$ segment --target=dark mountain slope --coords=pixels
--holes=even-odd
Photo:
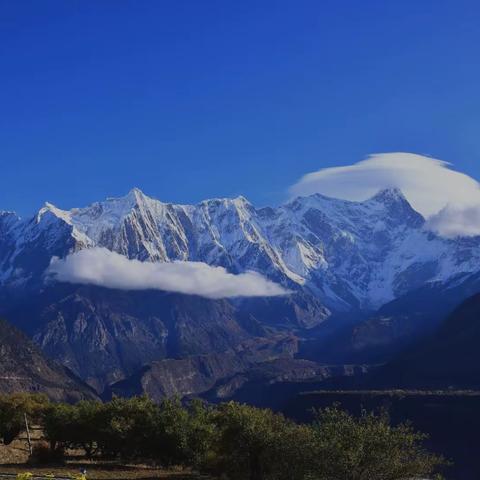
[[[301,349],[301,355],[307,358],[326,363],[383,363],[392,359],[406,349],[424,337],[431,335],[437,330],[448,315],[465,300],[480,291],[480,275],[459,275],[446,284],[439,282],[429,283],[402,296],[384,305],[375,313],[364,320],[338,330],[333,335],[321,337],[317,340],[306,342]]]
[[[155,291],[123,291],[87,286],[57,285],[33,297],[25,304],[12,309],[8,315],[16,325],[29,334],[48,356],[60,362],[101,392],[109,384],[132,374],[147,363],[165,358],[178,358],[224,351],[250,338],[268,335],[268,331],[251,316],[238,312],[229,302]]]
[[[73,401],[90,398],[96,398],[95,392],[65,368],[45,358],[38,348],[22,333],[4,320],[0,320],[0,393],[10,393],[23,391],[44,393],[54,400]]]
[[[253,338],[233,348],[221,352],[202,355],[195,355],[180,359],[166,359],[146,365],[132,376],[111,386],[112,393],[122,396],[140,395],[146,393],[156,400],[175,395],[182,397],[188,395],[198,395],[211,389],[220,381],[232,378],[237,374],[246,372],[255,367],[264,365],[281,358],[295,362],[292,358],[297,349],[297,340],[294,336],[280,334],[269,338]]]
[[[437,388],[476,389],[480,388],[480,294],[476,294],[461,304],[446,320],[435,334],[428,336],[404,352],[378,371],[373,379],[374,384],[407,388]]]

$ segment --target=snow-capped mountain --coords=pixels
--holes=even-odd
[[[226,267],[230,272],[256,271],[277,282],[317,298],[332,310],[375,309],[398,296],[431,281],[447,282],[460,275],[470,274],[480,270],[480,238],[445,239],[427,230],[424,218],[412,208],[401,192],[396,189],[384,190],[365,202],[354,202],[335,199],[316,194],[308,197],[300,197],[278,207],[256,208],[244,198],[207,200],[195,205],[179,205],[160,202],[133,188],[125,197],[108,199],[83,208],[62,210],[48,203],[33,217],[24,220],[9,212],[0,213],[0,281],[5,286],[26,286],[41,283],[43,274],[53,256],[63,257],[79,249],[101,246],[138,260],[161,262],[177,260],[199,261]]]

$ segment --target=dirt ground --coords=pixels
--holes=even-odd
[[[26,434],[22,434],[9,445],[4,445],[0,441],[0,465],[7,464],[19,464],[26,463],[29,457],[29,451],[27,438]],[[31,430],[31,438],[33,442],[41,440],[42,434],[40,430],[35,428]],[[0,466],[0,471],[2,470]]]
[[[167,471],[142,465],[119,465],[115,463],[72,460],[67,462],[65,466],[32,466],[27,463],[29,455],[28,441],[26,435],[22,435],[9,445],[0,444],[0,479],[12,478],[15,474],[30,472],[35,476],[42,477],[48,475],[52,475],[57,478],[72,478],[78,476],[81,469],[86,468],[88,480],[153,480],[157,479],[170,480],[205,480],[207,478],[183,471]],[[32,443],[41,440],[42,435],[40,430],[34,428],[31,432]]]
[[[0,478],[7,478],[7,476],[28,472],[32,473],[34,477],[43,477],[48,475],[52,475],[57,478],[75,478],[79,473],[80,468],[86,467],[88,480],[154,480],[158,479],[167,480],[202,480],[207,478],[184,472],[169,472],[164,470],[138,466],[131,466],[100,464],[72,464],[70,463],[62,467],[34,467],[22,464],[12,465],[0,465]]]

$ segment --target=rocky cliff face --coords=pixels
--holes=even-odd
[[[94,391],[85,384],[77,377],[62,366],[46,358],[41,352],[26,336],[4,320],[0,320],[0,393],[12,393],[20,391],[26,391],[34,393],[44,393],[53,399],[72,402],[82,399],[93,399],[97,397]]]
[[[177,358],[214,352],[221,352],[235,346],[248,338],[266,335],[266,330],[253,318],[241,314],[228,302],[154,291],[142,291],[130,292],[83,286],[64,286],[60,288],[47,289],[29,302],[11,311],[8,316],[29,333],[47,355],[59,361],[100,391],[110,384],[132,374],[144,364],[164,358]]]
[[[181,359],[167,359],[154,362],[144,367],[128,378],[111,386],[111,392],[124,396],[131,396],[146,393],[154,399],[160,399],[166,396],[177,396],[198,395],[211,389],[220,381],[228,379],[240,373],[246,372],[255,367],[261,368],[261,366],[281,358],[291,359],[297,350],[297,340],[293,336],[277,335],[267,339],[256,338],[246,341],[231,349],[218,353],[212,353],[205,355],[196,355]]]

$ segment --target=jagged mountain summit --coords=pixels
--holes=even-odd
[[[53,256],[63,257],[82,248],[104,247],[133,259],[160,262],[179,260],[200,261],[212,265],[223,266],[233,273],[254,270],[279,283],[320,300],[330,311],[373,310],[401,295],[430,281],[444,282],[478,271],[480,238],[445,239],[427,230],[424,218],[416,212],[399,189],[385,189],[364,202],[345,201],[316,194],[308,197],[300,197],[278,207],[256,208],[244,198],[206,200],[196,205],[179,205],[160,202],[133,188],[125,197],[108,199],[83,208],[62,210],[48,203],[32,218],[21,219],[11,212],[0,213],[0,282],[4,287],[39,288],[43,282],[43,274]]]

